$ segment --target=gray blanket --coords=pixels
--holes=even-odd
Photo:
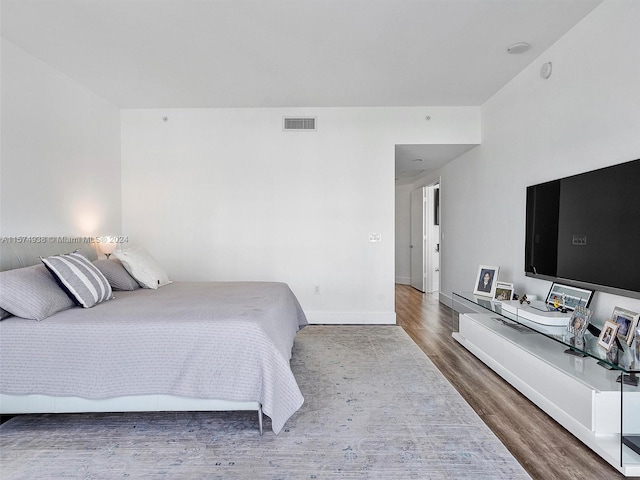
[[[0,321],[0,393],[17,395],[36,394],[100,399],[123,396],[157,394],[236,401],[256,401],[262,403],[264,413],[271,417],[273,431],[278,433],[286,421],[304,402],[289,363],[294,337],[300,326],[306,325],[306,319],[296,298],[286,284],[250,282],[177,282],[154,290],[142,289],[130,292],[115,292],[116,298],[89,309],[75,308],[58,313],[40,322],[13,317]]]

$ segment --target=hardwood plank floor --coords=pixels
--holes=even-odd
[[[626,478],[597,455],[459,344],[451,336],[452,313],[450,309],[439,302],[436,294],[424,294],[407,285],[396,285],[396,304],[397,322],[407,332],[527,471],[533,479],[548,480],[556,479],[601,480]]]

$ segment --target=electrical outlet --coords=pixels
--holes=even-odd
[[[382,242],[381,241],[381,234],[379,233],[369,233],[369,242],[376,243]]]
[[[320,294],[320,285],[315,285],[314,288],[314,294]]]

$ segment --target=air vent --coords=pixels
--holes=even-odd
[[[283,126],[284,131],[316,131],[316,117],[284,117]]]

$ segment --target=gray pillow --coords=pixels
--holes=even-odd
[[[42,320],[60,311],[74,307],[74,303],[58,285],[52,276],[42,264],[29,267],[0,272],[0,307],[16,316],[29,319]]]
[[[113,297],[112,289],[109,283],[102,273],[81,253],[74,253],[50,256],[41,259],[47,268],[56,279],[63,290],[78,304],[85,308],[90,308]]]
[[[99,259],[92,262],[102,273],[106,278],[113,289],[113,290],[130,291],[141,288],[137,281],[130,275],[121,262],[117,259],[113,258],[114,259]]]

